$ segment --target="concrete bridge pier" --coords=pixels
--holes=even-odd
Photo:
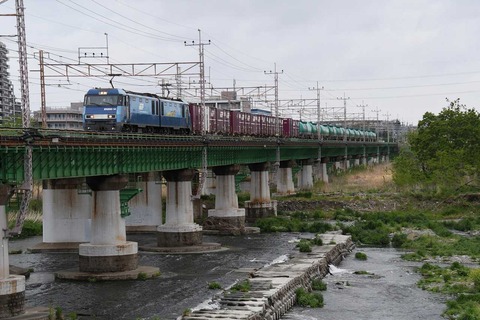
[[[216,176],[216,184],[215,209],[210,209],[208,212],[208,218],[204,225],[204,229],[211,230],[218,230],[223,233],[231,233],[236,234],[245,232],[245,209],[239,209],[238,204],[238,198],[235,191],[235,174],[237,174],[240,169],[240,165],[230,165],[226,166],[213,167],[213,171]]]
[[[10,196],[11,186],[0,184],[0,225],[2,236],[2,243],[0,257],[0,319],[10,318],[14,316],[20,315],[25,312],[25,277],[20,275],[10,275],[9,270],[9,257],[8,238],[6,233],[8,229],[6,210],[6,205]]]
[[[340,171],[344,171],[345,167],[344,163],[341,162],[343,162],[343,158],[341,155],[340,157],[336,157],[335,160],[333,167],[335,171],[340,172]]]
[[[362,156],[361,157],[361,165],[366,166],[367,166],[368,162],[368,156],[366,155]]]
[[[295,193],[295,190],[293,180],[292,168],[295,164],[295,162],[291,160],[286,161],[281,161],[278,171],[277,180],[277,193],[281,195],[286,195]]]
[[[111,176],[99,176],[87,178],[87,183],[93,191],[92,226],[91,238],[90,243],[79,245],[79,271],[84,272],[95,273],[120,272],[134,270],[137,268],[137,254],[138,250],[136,242],[130,242],[126,241],[126,234],[125,221],[120,214],[121,210],[120,205],[120,194],[119,190],[125,187],[128,182],[128,177],[121,175],[113,175]]]
[[[85,182],[84,178],[66,178],[64,179],[55,179],[43,181],[42,201],[43,219],[43,243],[38,244],[31,249],[32,252],[49,251],[77,251],[80,243],[90,242],[91,232],[91,224],[92,198],[90,190],[81,191],[81,185]]]
[[[343,164],[345,171],[348,171],[350,169],[351,165],[350,166],[351,156],[344,156]]]
[[[360,156],[355,156],[354,161],[354,167],[356,167],[360,166]]]
[[[208,195],[215,194],[215,193],[217,186],[216,178],[212,169],[207,169],[207,173],[204,185],[201,192],[202,195]]]
[[[150,172],[131,175],[130,179],[136,181],[136,187],[142,189],[143,191],[129,201],[129,208],[132,215],[125,217],[126,228],[127,232],[155,232],[158,226],[162,224],[162,195],[161,172]]]
[[[157,243],[158,247],[174,247],[193,246],[202,244],[202,227],[194,223],[194,219],[192,197],[192,185],[191,181],[194,175],[194,170],[190,169],[177,170],[167,171],[163,174],[167,182],[166,217],[166,223],[157,227]]]
[[[301,168],[299,178],[298,188],[301,190],[311,190],[313,187],[313,159],[308,159],[304,160],[300,161]]]
[[[260,218],[277,215],[277,201],[271,201],[268,177],[268,173],[269,163],[267,162],[250,164],[249,167],[251,173],[250,196],[250,201],[245,201],[246,217],[246,222],[253,222]]]
[[[324,158],[322,158],[320,162],[320,166],[321,178],[323,182],[328,183],[328,172],[327,168],[328,158],[326,157]]]

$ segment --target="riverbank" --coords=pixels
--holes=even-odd
[[[257,319],[278,319],[294,305],[297,299],[296,294],[297,289],[302,288],[308,291],[311,287],[312,280],[323,278],[329,271],[329,264],[337,265],[354,247],[351,237],[335,233],[327,233],[319,235],[325,245],[312,247],[312,251],[307,253],[297,253],[289,259],[280,263],[268,265],[251,273],[248,279],[251,288],[245,292],[241,292],[234,290],[225,290],[211,302],[212,308],[201,308],[188,313],[179,319],[186,320],[224,318],[252,320]]]

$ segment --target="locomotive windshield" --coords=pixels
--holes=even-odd
[[[123,96],[117,95],[86,95],[84,104],[87,105],[111,106],[125,105],[124,104],[124,100]]]

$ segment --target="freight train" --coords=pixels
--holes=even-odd
[[[274,116],[266,114],[252,113],[208,107],[204,109],[199,104],[189,104],[179,100],[160,97],[154,94],[132,92],[117,88],[95,88],[88,91],[84,98],[83,127],[85,131],[104,131],[170,134],[202,134],[203,111],[207,112],[205,132],[211,134],[236,136],[241,135],[264,137],[271,137],[276,136],[275,124],[276,120]],[[309,138],[316,139],[318,135],[318,127],[316,123],[296,120],[289,118],[279,118],[280,130],[279,136],[287,138]],[[328,125],[320,125],[320,134],[324,140],[341,140],[345,137],[349,140],[366,141],[376,141],[376,136],[375,132],[349,129]]]

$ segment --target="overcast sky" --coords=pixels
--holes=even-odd
[[[279,94],[281,114],[316,118],[316,90],[308,90],[318,84],[324,88],[321,92],[321,105],[327,118],[342,113],[343,101],[338,99],[345,96],[349,117],[361,117],[362,105],[368,105],[365,109],[367,118],[395,119],[415,125],[427,111],[437,113],[447,105],[446,98],[457,99],[471,108],[477,108],[480,95],[480,2],[475,0],[331,0],[174,0],[24,0],[27,41],[29,56],[31,110],[39,110],[40,104],[39,65],[33,54],[41,49],[51,53],[45,63],[78,63],[78,48],[106,46],[107,32],[110,63],[171,62],[198,62],[198,46],[184,46],[184,41],[198,43],[198,29],[202,29],[202,41],[212,41],[205,49],[205,63],[208,87],[232,87],[235,79],[235,87],[274,86],[274,76],[263,72],[274,71],[274,62],[279,73]],[[75,78],[67,79],[47,78],[47,106],[68,106],[70,102],[81,101],[89,87],[109,87],[107,78]],[[114,79],[114,84],[125,89],[159,93],[158,79],[135,79],[123,77]],[[10,71],[16,92],[19,97],[17,46],[13,38],[1,38],[10,51]],[[0,17],[0,34],[16,34],[16,20],[12,17]],[[15,1],[10,0],[0,5],[0,13],[14,13]],[[105,59],[81,59],[86,63],[103,63]],[[184,77],[185,86],[199,79]],[[306,99],[302,113],[299,99]]]

